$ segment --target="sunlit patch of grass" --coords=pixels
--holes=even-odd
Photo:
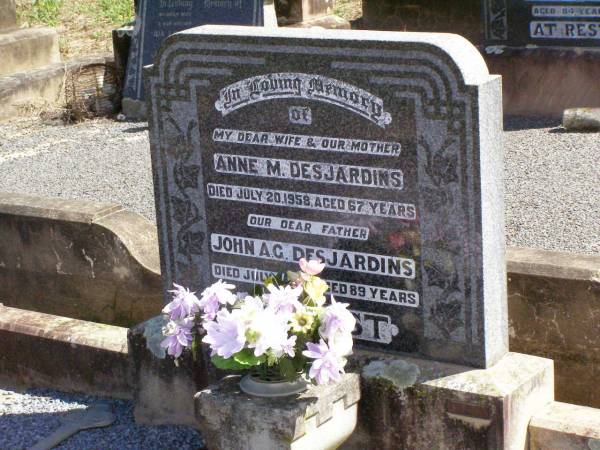
[[[353,20],[358,18],[362,16],[362,0],[336,0],[333,13],[348,20]]]
[[[31,2],[22,2],[17,9],[21,21],[32,22],[30,23],[41,24],[55,27],[60,24],[61,10],[65,0],[35,0]]]

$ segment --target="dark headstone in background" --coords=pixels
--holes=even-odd
[[[363,14],[361,25],[361,29],[373,29],[391,31],[445,32],[458,34],[466,38],[476,45],[482,42],[483,36],[483,27],[481,17],[482,0],[362,0]]]
[[[354,335],[362,345],[481,367],[493,365],[507,350],[506,272],[504,257],[500,78],[489,74],[480,54],[460,36],[346,31],[217,27],[200,27],[177,34],[162,47],[154,67],[147,70],[151,146],[161,252],[161,270],[166,290],[175,282],[199,291],[218,278],[232,280],[244,291],[273,271],[296,269],[300,257],[320,257],[329,264],[324,274],[337,298],[350,303],[359,323]]]
[[[127,67],[124,92],[124,109],[129,105],[135,105],[128,100],[139,101],[144,101],[144,88],[142,78],[142,67],[152,63],[158,49],[165,38],[174,33],[186,29],[205,24],[263,25],[263,0],[139,0],[136,19]],[[138,107],[144,107],[142,102]]]
[[[577,1],[561,0],[483,0],[486,46],[499,46],[522,47],[530,46],[553,47],[581,47],[600,48],[600,0],[581,0]]]

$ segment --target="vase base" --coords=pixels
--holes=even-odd
[[[250,375],[245,375],[240,381],[240,387],[243,392],[249,395],[269,398],[291,396],[302,392],[306,390],[308,386],[308,382],[302,378],[299,378],[293,381],[267,382],[258,380]]]

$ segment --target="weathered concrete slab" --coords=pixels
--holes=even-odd
[[[15,0],[0,0],[0,32],[14,28],[17,26],[16,15]]]
[[[600,371],[600,331],[598,327],[598,315],[600,311],[600,257],[526,249],[510,249],[508,253],[508,285],[510,350],[551,358],[555,361],[556,385],[556,398],[560,401],[596,407],[600,407],[600,392],[596,387]]]
[[[63,89],[65,70],[64,64],[60,63],[54,64],[6,76],[0,77],[0,102],[3,106],[0,109],[0,120],[5,120],[13,118],[20,115],[22,109],[28,109],[31,105],[40,106],[51,105],[56,103],[60,97]]]
[[[0,66],[0,76],[12,74],[19,72],[33,69],[60,62],[60,57],[58,41],[58,34],[54,29],[48,28],[23,28],[7,33],[0,33],[0,53],[2,56],[2,63]]]
[[[600,409],[591,408],[558,402],[553,402],[533,417],[529,426],[530,443],[529,450],[595,450],[600,448]]]
[[[197,426],[194,409],[194,396],[198,391],[215,382],[223,373],[216,370],[212,365],[204,345],[195,354],[186,350],[175,365],[172,357],[167,357],[165,349],[160,347],[160,343],[164,338],[161,328],[167,323],[162,315],[153,318],[132,328],[128,333],[129,351],[133,366],[133,378],[135,388],[133,394],[135,406],[134,413],[136,423],[153,425],[176,424]]]
[[[120,398],[132,398],[131,367],[127,349],[127,329],[13,308],[0,305],[0,381],[6,385],[34,387],[48,387],[70,392],[82,392],[92,395],[101,395]]]
[[[375,448],[385,450],[400,449],[473,449],[524,450],[527,444],[527,427],[532,416],[553,400],[553,374],[552,361],[523,354],[509,353],[492,368],[475,370],[465,367],[411,358],[394,359],[361,352],[356,357],[362,370],[362,398],[360,408],[360,430],[349,444],[348,449]]]
[[[0,250],[0,297],[5,305],[98,322],[130,326],[157,314],[162,306],[156,228],[140,215],[125,211],[118,205],[75,200],[48,199],[36,197],[2,193],[0,197],[0,235],[4,236]]]

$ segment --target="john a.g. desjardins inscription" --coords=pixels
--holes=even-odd
[[[251,30],[233,27],[202,27],[171,37],[159,53],[158,64],[149,73],[153,159],[163,271],[167,287],[174,281],[200,289],[219,277],[248,288],[283,266],[292,269],[300,258],[320,258],[328,264],[324,275],[334,296],[350,302],[359,324],[354,335],[365,345],[477,365],[488,365],[505,351],[505,333],[484,319],[484,301],[490,296],[488,312],[503,315],[502,254],[491,257],[484,275],[483,259],[486,246],[502,252],[501,224],[487,224],[482,217],[483,208],[502,208],[496,180],[486,180],[490,189],[482,193],[482,176],[480,164],[502,162],[499,152],[481,158],[480,145],[492,136],[489,129],[479,129],[481,100],[499,101],[499,80],[489,76],[477,52],[459,37],[433,37],[434,43],[402,41],[397,33],[360,33],[363,42],[352,40],[356,33]],[[475,59],[472,75],[464,72],[439,45],[445,38]],[[499,106],[494,102],[489,127],[498,126]],[[498,342],[486,344],[487,335]],[[481,234],[489,234],[489,245]]]

